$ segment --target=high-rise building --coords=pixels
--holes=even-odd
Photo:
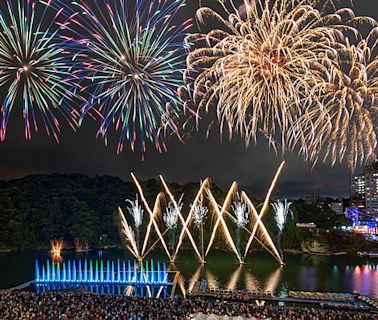
[[[365,176],[364,174],[360,174],[352,177],[350,193],[350,206],[362,209],[366,208],[365,207]]]
[[[365,208],[367,212],[372,213],[378,214],[378,162],[377,162],[370,166],[366,166],[364,171],[365,177]]]
[[[366,210],[367,212],[372,213],[378,214],[378,162],[374,163],[374,164],[364,167],[364,173],[356,175],[352,177],[350,195],[350,207],[353,207]]]

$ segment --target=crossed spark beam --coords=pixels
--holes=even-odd
[[[174,252],[170,252],[164,238],[169,229],[168,227],[162,232],[159,227],[156,219],[161,213],[161,203],[164,198],[164,193],[160,192],[157,196],[152,210],[145,198],[143,190],[139,182],[133,173],[130,173],[136,185],[142,202],[149,216],[149,220],[141,251],[138,249],[134,234],[125,217],[120,207],[119,211],[123,231],[129,243],[127,247],[132,254],[139,260],[143,260],[160,241],[170,261],[174,263],[186,235],[189,239],[191,244],[195,252],[201,263],[204,263],[206,257],[210,251],[215,239],[218,229],[221,227],[227,243],[236,256],[239,262],[242,264],[254,240],[258,241],[280,264],[284,264],[282,258],[277,249],[262,220],[263,217],[269,208],[270,199],[280,175],[286,162],[282,162],[277,171],[272,182],[259,213],[250,199],[244,191],[241,194],[240,198],[248,206],[251,220],[251,224],[250,228],[244,227],[242,228],[250,235],[243,255],[237,248],[224,218],[226,216],[236,222],[236,218],[228,211],[231,207],[232,201],[238,191],[236,181],[232,184],[228,192],[225,200],[222,206],[218,204],[213,195],[210,188],[210,181],[208,178],[203,181],[197,194],[190,208],[188,215],[185,220],[178,204],[163,177],[159,176],[164,190],[178,213],[178,217],[182,227],[176,248]],[[216,216],[216,219],[206,251],[199,249],[190,231],[190,227],[193,221],[193,215],[194,209],[200,202],[204,195],[206,195]],[[159,237],[152,245],[148,247],[148,243],[153,229]],[[258,229],[266,242],[261,241],[257,236]]]

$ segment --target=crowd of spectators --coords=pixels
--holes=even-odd
[[[16,291],[0,293],[0,320],[10,319],[14,320],[33,319],[67,319],[71,320],[82,319],[99,319],[146,320],[191,319],[193,315],[198,313],[234,316],[239,316],[247,318],[268,319],[326,319],[339,320],[378,319],[378,315],[369,312],[337,310],[305,307],[287,307],[267,305],[263,306],[258,306],[252,303],[211,300],[199,298],[188,298],[162,299],[135,297],[128,297],[120,295],[95,294],[84,291],[66,292],[53,292],[41,293]]]

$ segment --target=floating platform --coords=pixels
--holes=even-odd
[[[188,297],[200,297],[210,299],[218,299],[234,301],[250,302],[253,303],[257,301],[268,301],[272,303],[299,304],[308,305],[316,305],[321,308],[329,308],[351,310],[369,311],[377,313],[378,309],[371,304],[366,303],[351,294],[321,293],[309,292],[291,292],[288,297],[277,297],[271,292],[239,290],[216,288],[208,288],[206,281],[196,282],[192,291],[188,292]]]
[[[179,273],[175,271],[167,271],[166,263],[155,262],[151,260],[150,262],[124,261],[118,259],[115,261],[105,260],[77,260],[58,263],[48,259],[45,264],[40,265],[36,259],[35,264],[35,280],[33,284],[38,292],[65,290],[72,290],[83,289],[95,293],[120,294],[124,294],[128,296],[146,296],[159,298],[162,297],[166,298],[174,296]]]
[[[35,284],[49,284],[53,283],[66,284],[72,283],[76,284],[80,283],[87,284],[122,284],[126,285],[137,284],[151,284],[161,285],[170,283],[169,274],[166,269],[166,263],[145,262],[129,261],[121,263],[120,258],[116,261],[90,260],[85,259],[84,261],[80,260],[69,261],[61,263],[57,263],[52,260],[47,260],[46,265],[42,264],[40,267],[38,260],[35,261]]]

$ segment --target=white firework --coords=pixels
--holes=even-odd
[[[137,194],[135,202],[128,199],[125,201],[128,202],[131,206],[127,208],[127,209],[132,217],[133,217],[134,223],[136,228],[139,228],[142,224],[143,220],[143,216],[144,210],[143,210],[141,205],[139,205],[138,196]]]
[[[182,208],[183,204],[182,202],[183,194],[182,194],[177,204],[177,209],[175,206],[172,202],[172,201],[169,202],[163,217],[163,219],[166,225],[169,229],[173,229],[177,227],[177,225],[179,214]]]
[[[291,202],[287,202],[287,199],[285,199],[284,203],[279,200],[272,204],[272,206],[275,212],[275,220],[277,224],[279,231],[282,231],[286,222],[288,214],[290,213],[291,215],[293,214],[291,210],[290,211]]]
[[[245,226],[248,222],[248,218],[250,213],[249,209],[246,204],[240,201],[236,202],[234,202],[232,206],[232,209],[236,217],[236,222],[239,228],[241,228]]]
[[[201,204],[196,204],[198,205],[193,206],[193,216],[194,222],[196,226],[199,226],[203,223],[207,216],[209,209]]]

